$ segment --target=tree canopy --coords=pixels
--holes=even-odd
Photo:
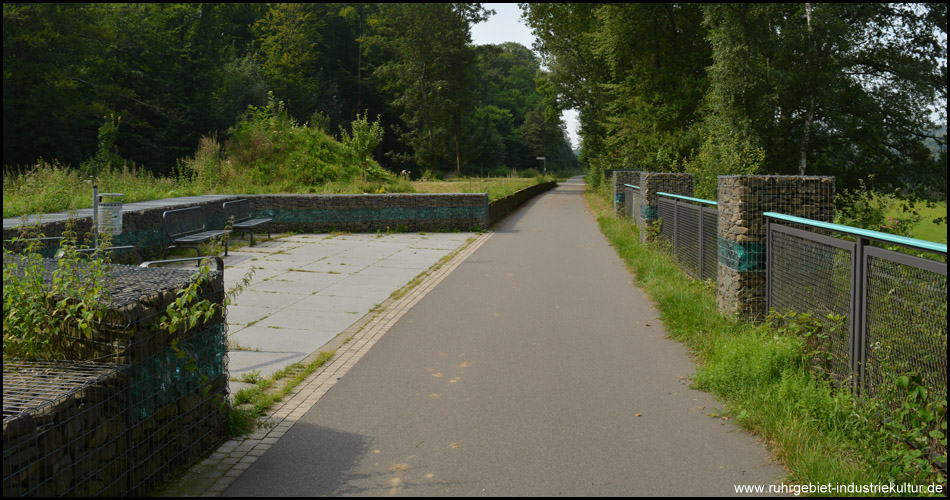
[[[594,173],[604,168],[641,168],[645,170],[688,171],[697,174],[700,194],[714,197],[717,174],[759,173],[836,176],[838,188],[846,192],[865,186],[881,192],[901,191],[904,195],[946,197],[946,4],[665,4],[522,4],[526,20],[538,39],[536,46],[548,66],[546,104],[556,110],[574,107],[580,111],[583,158]],[[926,142],[935,143],[945,153],[935,155]]]
[[[3,4],[4,99],[3,160],[5,168],[27,167],[41,158],[71,165],[101,165],[102,132],[108,132],[110,163],[126,160],[160,175],[170,174],[181,159],[193,154],[202,138],[216,136],[224,142],[239,129],[249,107],[267,106],[269,92],[294,122],[314,125],[333,135],[361,116],[378,116],[379,127],[386,131],[372,156],[383,166],[392,170],[456,172],[462,175],[539,166],[532,154],[552,156],[570,149],[559,118],[550,117],[530,132],[522,129],[528,112],[543,105],[535,82],[544,73],[529,49],[515,45],[494,48],[472,44],[469,28],[494,14],[478,4],[134,4]],[[559,163],[565,170],[580,169],[572,154]]]

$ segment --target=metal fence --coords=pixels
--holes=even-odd
[[[718,219],[717,202],[671,194],[658,191],[658,216],[661,222],[660,238],[670,244],[673,253],[689,275],[697,279],[717,281],[717,262],[718,248],[717,229]]]
[[[629,184],[624,184],[624,191],[625,215],[630,218],[639,226],[641,198],[640,195],[640,188],[641,187]]]
[[[815,339],[823,369],[835,380],[849,382],[866,394],[873,396],[894,376],[909,373],[918,373],[932,397],[947,397],[947,280],[946,245],[939,244],[770,212],[765,212],[768,226],[767,279],[769,308],[780,313],[807,313],[821,324],[821,335]],[[934,255],[943,260],[933,260],[882,247],[895,245],[922,254]]]

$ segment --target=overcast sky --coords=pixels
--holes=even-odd
[[[472,35],[473,43],[477,45],[492,44],[497,44],[510,41],[519,43],[531,49],[534,41],[534,37],[530,29],[520,20],[521,12],[516,3],[487,3],[482,5],[488,9],[492,9],[497,13],[489,17],[488,21],[476,24],[472,28]],[[573,110],[567,110],[561,116],[567,126],[567,130],[573,148],[577,148],[579,143],[577,132],[577,112]]]

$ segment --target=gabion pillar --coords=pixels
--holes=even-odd
[[[624,184],[638,185],[639,180],[640,170],[627,169],[625,170],[612,170],[612,181],[614,200],[614,211],[615,217],[623,217],[625,214],[625,201]]]
[[[658,215],[658,198],[656,193],[661,192],[692,197],[694,193],[694,174],[680,173],[669,173],[641,172],[639,181],[640,191],[640,213],[634,215],[640,217],[640,236],[641,242],[645,242],[650,238],[651,230],[657,223]]]
[[[764,212],[774,212],[826,222],[834,222],[834,177],[744,175],[744,176],[718,176],[718,258],[717,301],[719,312],[737,314],[744,319],[753,321],[763,319],[767,314],[766,252],[767,236]]]

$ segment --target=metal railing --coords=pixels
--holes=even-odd
[[[810,314],[822,327],[822,336],[817,341],[825,371],[839,382],[848,381],[861,391],[873,396],[889,377],[913,372],[919,374],[931,395],[946,395],[947,367],[947,246],[940,244],[766,211],[768,239],[767,248],[767,297],[769,310]],[[935,255],[943,260],[933,260],[881,247],[894,244],[921,253]]]
[[[629,184],[624,184],[625,204],[625,215],[632,220],[638,227],[642,227],[641,214],[641,192],[640,187]]]
[[[658,192],[658,202],[657,213],[661,223],[660,238],[669,243],[674,255],[689,275],[700,280],[711,280],[715,282],[717,278],[718,239],[717,235],[718,217],[717,202],[662,192]]]

